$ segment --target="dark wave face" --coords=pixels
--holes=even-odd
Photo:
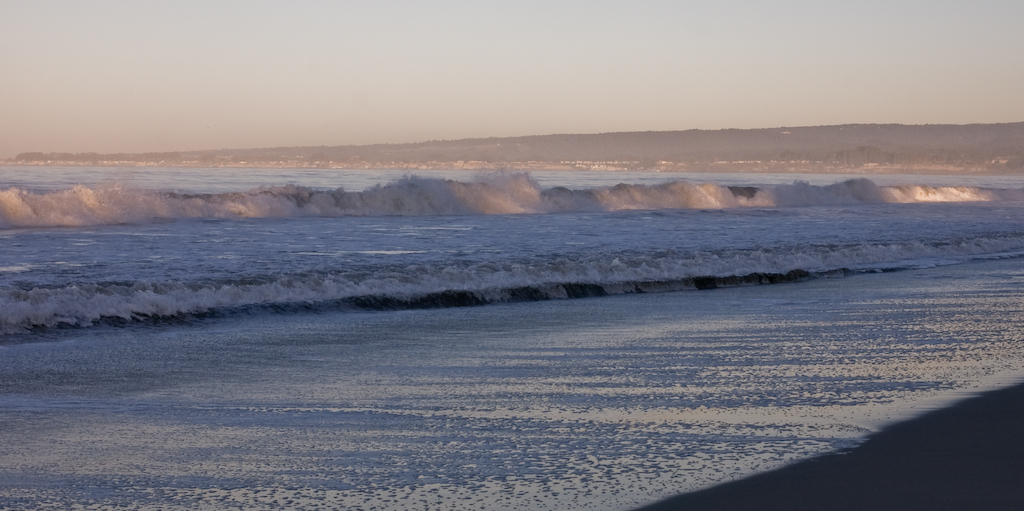
[[[448,307],[795,282],[823,276],[955,264],[980,258],[1017,257],[1024,253],[1023,191],[980,187],[881,186],[862,178],[821,186],[800,182],[785,185],[731,186],[674,180],[658,183],[589,187],[541,187],[526,174],[492,176],[475,182],[409,177],[356,192],[291,185],[228,193],[173,193],[102,185],[38,193],[12,188],[0,194],[0,333],[106,324],[137,324],[225,315],[327,310],[384,310]]]
[[[919,243],[833,246],[829,245],[749,250],[725,250],[655,254],[601,253],[588,256],[466,262],[433,259],[440,255],[405,254],[421,258],[417,264],[407,265],[384,262],[348,269],[343,264],[327,271],[291,272],[202,279],[32,283],[23,278],[0,288],[0,327],[7,333],[42,328],[118,324],[258,312],[267,313],[345,309],[391,310],[484,305],[496,303],[579,298],[623,294],[712,289],[722,287],[787,283],[814,278],[844,276],[855,272],[896,270],[982,258],[1024,256],[1024,236],[1005,236],[950,243],[928,244]]]

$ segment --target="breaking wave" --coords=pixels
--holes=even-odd
[[[497,175],[475,182],[410,177],[357,192],[342,189],[324,190],[292,185],[262,188],[246,192],[210,194],[184,194],[110,186],[92,188],[80,185],[62,191],[39,193],[17,188],[0,189],[0,228],[71,226],[141,223],[162,219],[202,218],[281,218],[310,216],[333,217],[341,216],[534,214],[649,209],[707,209],[753,207],[790,207],[845,204],[1024,200],[1024,190],[965,187],[932,187],[916,185],[880,186],[867,179],[856,179],[825,186],[817,186],[802,182],[786,185],[742,187],[674,181],[656,185],[620,184],[615,186],[577,190],[560,187],[543,189],[526,174]]]
[[[659,292],[741,285],[770,284],[860,272],[881,271],[952,264],[974,258],[1024,257],[1024,236],[1007,236],[971,239],[958,242],[829,245],[706,252],[607,255],[522,262],[438,263],[410,266],[382,266],[375,270],[355,273],[345,271],[252,277],[236,280],[183,282],[117,282],[24,287],[0,286],[0,333],[12,333],[41,328],[81,327],[99,324],[119,324],[237,313],[355,308],[379,310],[477,305],[502,302],[559,299],[618,294]]]

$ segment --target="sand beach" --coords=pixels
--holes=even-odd
[[[640,511],[753,510],[930,510],[1018,510],[1024,508],[1024,384],[969,398],[949,408],[933,411],[915,419],[886,428],[856,448],[810,459],[770,472],[696,492],[680,495],[646,507]]]

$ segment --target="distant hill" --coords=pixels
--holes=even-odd
[[[842,170],[847,169],[1024,172],[1024,122],[1000,124],[942,125],[856,124],[851,125],[754,129],[700,130],[533,136],[432,141],[418,143],[347,146],[287,147],[132,154],[58,153],[21,153],[12,161],[20,163],[143,164],[223,166],[304,166],[378,168],[586,168],[688,170]]]

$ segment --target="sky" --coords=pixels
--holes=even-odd
[[[843,1],[515,1],[206,1],[0,0],[0,159],[26,151],[129,152],[413,142],[431,140],[568,133],[801,126],[856,123],[950,124],[1024,122],[1024,4],[1021,0]]]

